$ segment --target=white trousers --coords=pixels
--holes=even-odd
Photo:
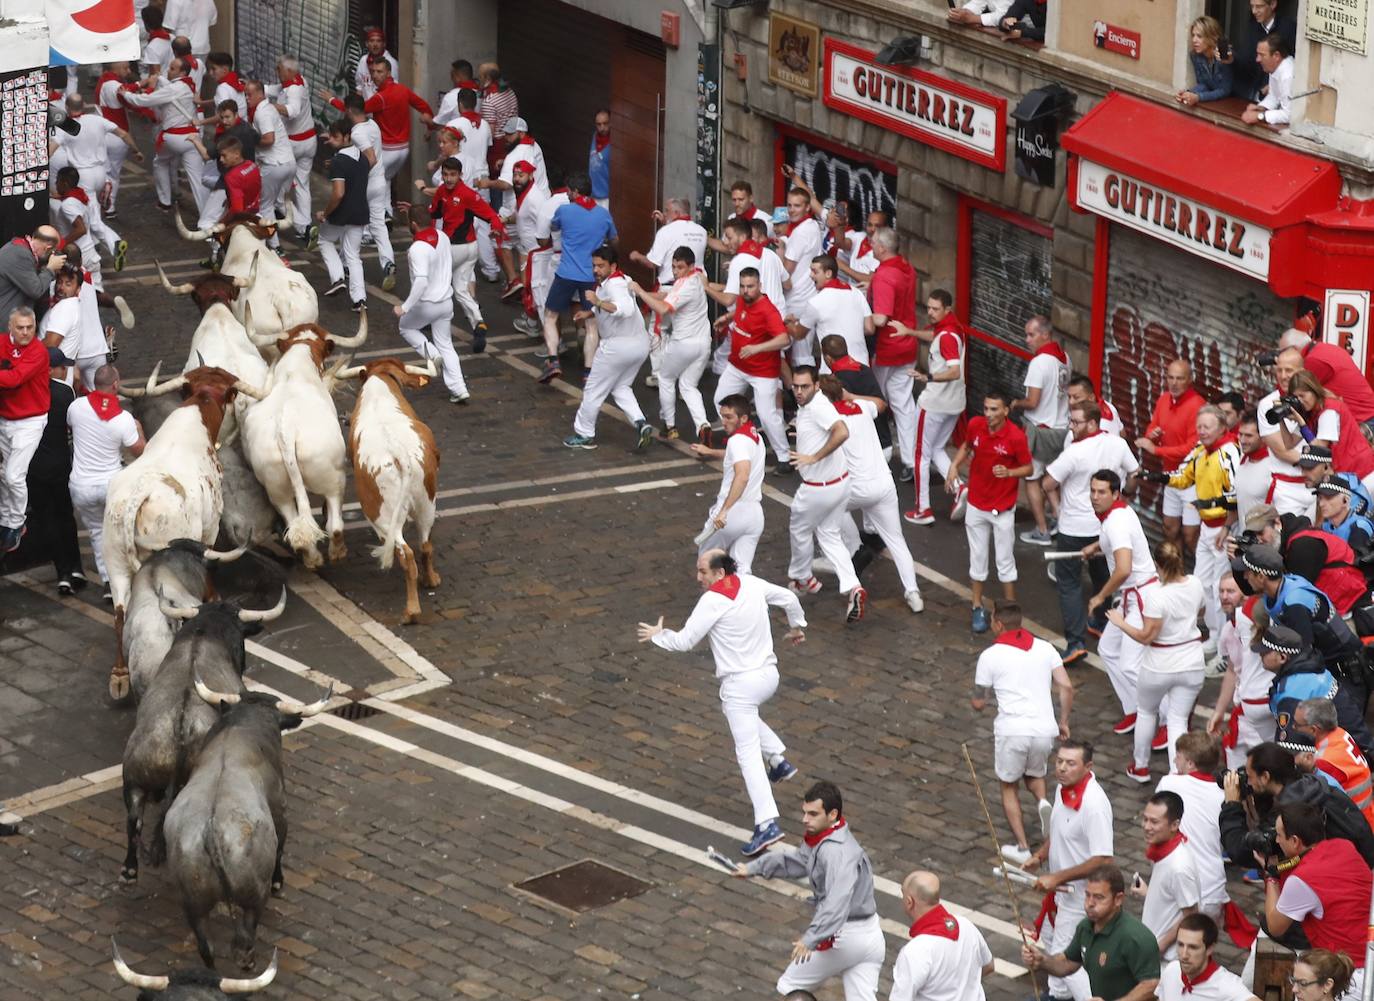
[[[310,178],[319,138],[313,136],[304,140],[290,140],[294,161],[294,168],[290,186],[283,191],[283,198],[290,197],[292,210],[292,224],[298,231],[307,229],[313,222]]]
[[[895,426],[897,439],[897,448],[903,466],[910,466],[914,458],[916,443],[916,405],[913,394],[914,380],[911,374],[911,365],[888,366],[874,364],[871,370],[890,409]]]
[[[344,272],[347,268],[348,290],[351,302],[366,301],[366,292],[362,262],[360,254],[362,237],[365,227],[361,225],[340,225],[324,222],[319,224],[319,250],[327,271],[330,285],[344,277]]]
[[[497,259],[495,246],[490,225],[486,220],[478,219],[475,224],[481,269],[487,278],[495,278],[501,273]],[[539,309],[542,315],[542,305]]]
[[[1077,902],[1065,903],[1061,894],[1059,907],[1046,951],[1051,954],[1060,954],[1073,938],[1077,926],[1086,916],[1081,904]],[[1075,1001],[1089,1001],[1093,994],[1086,971],[1081,968],[1068,978],[1048,977],[1048,996],[1058,998],[1070,997]]]
[[[885,942],[879,918],[876,914],[867,918],[848,921],[836,936],[832,948],[814,952],[803,961],[790,963],[779,978],[776,989],[781,996],[800,990],[812,992],[827,980],[838,976],[842,979],[845,1001],[876,1001],[879,978],[885,958]]]
[[[467,391],[458,356],[453,344],[451,326],[453,308],[451,300],[447,299],[442,302],[421,301],[400,317],[398,326],[401,337],[425,360],[433,359],[440,365],[445,386],[451,394],[461,394]],[[431,336],[426,337],[424,331],[428,326]]]
[[[162,204],[173,204],[177,166],[181,167],[185,174],[196,207],[197,215],[201,212],[209,192],[199,180],[205,162],[193,144],[189,135],[164,134],[161,148],[155,155],[153,165],[154,184],[157,200]]]
[[[453,294],[456,301],[462,308],[471,328],[483,322],[483,317],[479,306],[472,293],[471,287],[475,279],[475,269],[478,257],[478,247],[475,242],[451,244],[452,278]]]
[[[69,480],[69,491],[74,512],[88,533],[97,571],[102,582],[109,581],[103,555],[103,522],[109,478],[95,481],[81,480]]]
[[[81,383],[89,393],[95,389],[95,373],[108,362],[108,354],[100,354],[75,359]]]
[[[1226,526],[1210,526],[1203,524],[1200,528],[1199,538],[1196,549],[1194,574],[1202,585],[1204,592],[1203,614],[1213,646],[1219,637],[1223,620],[1220,607],[1218,586],[1221,576],[1231,570],[1224,543],[1227,534]],[[1220,540],[1222,548],[1218,551],[1217,544]]]
[[[662,353],[658,387],[661,418],[666,429],[675,426],[677,396],[679,391],[691,417],[693,430],[709,423],[699,387],[699,382],[709,358],[710,344],[707,338],[677,339],[669,338]]]
[[[1250,750],[1262,743],[1274,738],[1276,721],[1265,704],[1245,704],[1243,713],[1237,721],[1237,739],[1235,748],[1225,748],[1227,768],[1233,770],[1243,768]],[[1237,704],[1232,711],[1239,709]]]
[[[1177,738],[1188,730],[1194,704],[1205,680],[1202,671],[1161,673],[1142,665],[1137,680],[1137,721],[1133,736],[1134,763],[1139,768],[1148,768],[1151,746],[1161,713],[1165,714],[1168,739],[1169,772],[1173,771]]]
[[[904,594],[919,590],[913,559],[901,527],[898,499],[895,485],[889,476],[886,483],[856,480],[851,476],[851,487],[847,510],[862,512],[864,529],[880,536],[895,565]],[[853,553],[859,546],[858,530],[852,518],[847,516],[840,522],[846,550]]]
[[[845,595],[860,584],[853,567],[852,556],[842,539],[841,522],[846,517],[850,493],[850,481],[847,477],[838,483],[822,486],[814,486],[804,481],[798,487],[794,495],[789,518],[790,551],[789,576],[792,580],[807,582],[812,576],[815,543],[819,542],[822,553],[835,569],[840,592]]]
[[[124,142],[112,133],[106,136],[105,145],[107,164],[107,180],[111,187],[107,211],[116,209],[116,201],[119,189],[123,166],[130,152]],[[92,193],[98,198],[100,194],[98,190]]]
[[[971,581],[987,581],[990,549],[995,550],[996,565],[998,580],[1002,582],[1014,582],[1018,576],[1014,553],[1015,535],[1014,531],[1015,511],[1010,509],[1002,512],[985,511],[970,504],[966,508],[965,523],[966,536],[969,552],[969,576]]]
[[[384,146],[381,155],[381,160],[389,192],[391,183],[400,172],[409,155],[409,147],[389,148]]]
[[[731,733],[739,766],[752,807],[756,827],[777,819],[779,815],[765,767],[765,758],[785,753],[785,746],[775,732],[761,718],[758,708],[772,697],[779,683],[779,675],[775,665],[727,675],[721,679],[720,698],[723,712]]]
[[[724,528],[716,529],[698,548],[699,555],[713,549],[723,549],[735,560],[740,573],[752,573],[752,563],[764,525],[764,516],[761,503],[757,501],[746,501],[740,500],[727,512]],[[711,520],[715,511],[714,506],[703,528],[711,526]]]
[[[1123,710],[1123,714],[1128,716],[1137,712],[1138,702],[1137,688],[1145,647],[1128,636],[1114,623],[1108,622],[1099,641],[1098,652],[1105,664],[1110,681]],[[1124,614],[1127,622],[1138,628],[1143,625],[1139,601],[1133,596],[1125,604]]]
[[[951,461],[945,450],[958,419],[958,414],[928,411],[918,403],[916,409],[916,450],[915,455],[916,479],[915,509],[919,511],[930,509],[932,505],[929,484],[932,462],[943,478],[948,478]]]
[[[561,259],[561,252],[550,249],[531,252],[527,266],[529,285],[535,308],[536,316],[543,316],[547,297],[556,268]],[[479,251],[481,245],[479,229]]]
[[[206,229],[223,219],[227,206],[227,194],[222,188],[209,189],[196,223],[196,229]]]
[[[295,174],[295,165],[294,160],[278,164],[258,164],[261,182],[259,217],[272,225],[276,223],[275,209],[292,185]],[[279,245],[279,241],[275,235],[268,242],[274,246]]]
[[[3,461],[3,468],[0,472],[0,527],[17,528],[25,525],[28,496],[27,475],[29,464],[38,446],[48,419],[46,413],[16,420],[0,419],[0,457]]]
[[[601,406],[609,396],[626,416],[636,423],[645,419],[633,391],[632,383],[648,354],[647,338],[639,337],[602,339],[592,361],[584,389],[583,398],[574,418],[573,429],[576,434],[594,438],[597,418]]]
[[[80,186],[93,198],[98,200],[102,189],[109,178],[108,164],[102,163],[90,167],[78,168]],[[113,133],[106,138],[113,138]],[[123,148],[123,142],[118,143]]]
[[[373,177],[370,173],[367,189],[367,196],[369,211],[369,222],[367,228],[377,249],[379,264],[384,268],[389,264],[394,265],[394,252],[390,239],[386,216],[390,201],[390,183],[384,175]]]
[[[719,379],[713,401],[718,410],[720,400],[729,395],[740,393],[752,393],[753,403],[765,435],[778,461],[785,462],[790,460],[790,451],[786,434],[786,428],[778,397],[781,389],[780,379],[776,377],[761,377],[748,375],[728,362]]]

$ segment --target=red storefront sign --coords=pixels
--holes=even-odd
[[[1141,35],[1137,32],[1099,20],[1093,22],[1094,43],[1096,47],[1112,52],[1125,55],[1134,60],[1140,59]]]
[[[826,37],[824,102],[827,106],[1000,172],[1005,168],[1006,144],[1006,99],[924,71],[875,63],[875,53]]]

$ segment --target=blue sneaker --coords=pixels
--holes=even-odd
[[[563,445],[567,447],[577,449],[594,450],[597,446],[593,437],[579,435],[573,434],[563,440]]]
[[[652,440],[655,433],[655,428],[644,419],[636,423],[637,437],[636,450],[642,450],[648,446]]]
[[[761,853],[770,845],[781,840],[784,836],[775,819],[764,825],[755,827],[752,837],[749,842],[741,846],[740,851],[746,857],[752,857]]]
[[[767,774],[770,782],[775,784],[791,779],[798,773],[798,769],[784,758],[768,768]]]
[[[986,633],[990,627],[990,619],[986,610],[982,607],[972,609],[971,626],[972,632],[976,634]]]

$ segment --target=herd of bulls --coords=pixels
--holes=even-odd
[[[418,584],[438,586],[432,542],[439,456],[432,433],[409,406],[404,391],[423,387],[436,373],[389,358],[354,367],[325,361],[336,349],[357,350],[368,338],[366,311],[353,337],[335,337],[318,324],[317,297],[308,282],[265,247],[270,230],[246,215],[194,234],[177,225],[186,239],[219,239],[224,251],[220,273],[173,286],[158,267],[164,289],[191,297],[201,314],[181,376],[160,383],[156,368],[145,386],[120,389],[136,406],[148,440],[143,453],[109,483],[101,544],[115,609],[116,661],[109,680],[114,700],[136,699],[138,713],[122,759],[128,847],[121,876],[136,881],[141,863],[166,864],[207,970],[152,977],[132,971],[115,950],[115,968],[126,982],[163,998],[198,999],[259,989],[275,977],[276,958],[254,979],[218,978],[206,920],[217,904],[226,905],[234,919],[233,958],[245,971],[254,968],[256,928],[273,891],[280,891],[287,828],[281,733],[324,709],[333,692],[307,706],[245,687],[246,639],[285,611],[284,571],[253,547],[279,539],[310,569],[323,564],[317,545],[327,539],[330,561],[344,557],[343,506],[348,458],[332,390],[347,379],[362,380],[349,424],[352,466],[359,505],[381,542],[374,552],[384,570],[399,559],[408,580],[404,622],[419,620]],[[323,498],[325,529],[315,521],[310,495]],[[419,556],[403,538],[407,521],[416,525]]]

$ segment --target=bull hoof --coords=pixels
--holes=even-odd
[[[111,699],[116,702],[122,702],[130,696],[131,690],[129,673],[126,667],[116,665],[112,670],[108,682],[108,689]]]
[[[317,570],[323,565],[323,560],[318,551],[314,547],[298,552],[303,565],[306,569]]]
[[[328,552],[330,562],[337,562],[343,559],[347,556],[347,548],[343,538],[342,533],[335,533],[330,541]]]
[[[121,867],[120,878],[122,882],[129,883],[136,882],[139,875],[139,871],[137,867],[126,867]]]
[[[441,576],[436,572],[420,581],[425,588],[436,588],[440,586],[442,582]]]
[[[418,609],[414,610],[407,609],[403,614],[401,622],[404,625],[414,625],[419,623],[420,617],[420,612]]]

